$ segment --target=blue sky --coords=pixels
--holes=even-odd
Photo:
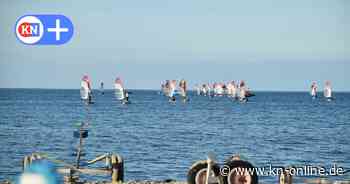
[[[103,81],[107,88],[111,88],[115,76],[121,76],[128,88],[139,89],[158,89],[161,81],[167,79],[187,79],[192,87],[195,83],[245,79],[252,90],[307,90],[311,81],[317,81],[321,87],[325,80],[331,80],[335,89],[339,91],[350,91],[349,73],[350,65],[350,27],[349,2],[345,0],[317,0],[313,1],[305,0],[284,1],[274,0],[258,1],[246,1],[224,0],[220,1],[204,0],[197,1],[183,0],[135,0],[121,1],[117,0],[95,1],[51,1],[5,0],[0,2],[0,88],[79,88],[80,78],[85,72],[91,76],[94,87],[98,87],[98,82]],[[29,46],[19,43],[15,38],[13,28],[17,18],[25,14],[43,14],[46,13],[58,13],[69,17],[74,24],[75,32],[72,39],[68,44],[59,46]]]

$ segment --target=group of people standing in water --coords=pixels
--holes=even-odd
[[[216,82],[212,84],[207,83],[209,84],[196,85],[195,88],[197,95],[214,97],[215,96],[227,96],[245,103],[248,99],[248,97],[254,96],[249,89],[246,84],[243,80],[240,80],[237,85],[234,80],[226,84],[222,82]]]
[[[81,87],[80,89],[81,99],[85,101],[89,104],[91,104],[93,103],[92,98],[92,87],[90,79],[88,76],[89,75],[84,75],[81,81]],[[117,77],[114,82],[114,90],[116,99],[120,101],[124,104],[129,103],[129,93],[124,87],[122,80],[118,77]],[[104,94],[104,84],[105,83],[101,82],[100,90],[102,95]]]
[[[187,94],[187,84],[186,80],[183,79],[178,82],[177,81],[178,80],[167,80],[163,83],[161,85],[161,93],[168,97],[170,102],[175,102],[176,100],[175,95],[177,95],[177,94],[181,97],[184,102],[188,101]],[[177,84],[178,83],[178,86]]]
[[[248,101],[248,97],[255,96],[250,91],[244,81],[240,81],[237,86],[234,81],[232,81],[226,84],[216,82],[212,84],[208,84],[196,85],[195,88],[197,95],[213,97],[218,96],[227,96],[240,101],[244,102]],[[189,100],[187,94],[187,82],[183,79],[178,82],[177,80],[168,80],[164,81],[161,85],[161,93],[169,98],[169,102],[176,102],[176,95],[180,96],[184,102]]]
[[[218,96],[227,96],[241,102],[245,102],[248,101],[248,97],[255,96],[249,89],[243,79],[236,84],[234,80],[226,84],[222,82],[216,82],[212,84],[208,84],[196,85],[195,87],[196,95],[213,97]],[[188,101],[187,86],[187,81],[183,79],[179,81],[175,80],[167,80],[161,84],[161,93],[166,96],[167,96],[170,102],[176,102],[176,96],[179,96],[184,102]],[[124,104],[129,103],[129,92],[125,88],[121,79],[117,77],[114,82],[114,92],[116,99],[120,101]],[[92,87],[90,79],[88,75],[84,75],[81,81],[81,86],[80,90],[81,98],[89,104],[93,103],[92,98]],[[330,81],[326,81],[323,92],[323,96],[328,100],[333,100],[332,89]],[[312,82],[310,89],[310,94],[314,100],[317,98],[317,90],[318,88],[316,82]],[[104,85],[102,81],[101,83],[100,90],[102,95],[104,93]]]
[[[326,81],[325,84],[323,92],[323,96],[328,100],[331,100],[333,98],[332,95],[332,89],[330,81]],[[317,98],[317,84],[316,82],[312,82],[310,89],[310,94],[314,100],[315,99]]]

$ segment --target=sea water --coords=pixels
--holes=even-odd
[[[47,153],[49,157],[62,160],[68,163],[74,164],[76,159],[72,155],[77,145],[77,140],[72,136],[79,122],[89,122],[89,137],[84,140],[84,150],[86,154],[82,161],[90,160],[104,153],[118,153],[125,159],[125,180],[163,180],[167,179],[186,180],[187,171],[195,161],[205,159],[210,152],[215,154],[218,163],[223,164],[225,160],[234,154],[239,154],[257,167],[277,166],[308,165],[330,167],[335,164],[346,169],[350,169],[350,93],[334,93],[335,100],[329,102],[321,98],[313,100],[307,92],[257,92],[255,97],[250,98],[249,102],[243,104],[226,97],[213,97],[197,96],[191,92],[189,96],[189,101],[185,103],[179,100],[174,103],[169,103],[167,99],[156,91],[131,90],[130,99],[132,104],[124,105],[115,99],[112,90],[105,90],[104,96],[95,90],[93,96],[94,104],[87,106],[80,100],[79,90],[4,89],[0,89],[0,181],[6,179],[14,179],[17,174],[21,172],[21,162],[23,157],[34,152]],[[277,183],[277,176],[259,177],[260,183]],[[349,175],[330,177],[330,179],[348,179]],[[97,179],[108,180],[109,177],[95,177],[87,176],[86,179]],[[308,177],[299,177],[300,181]]]

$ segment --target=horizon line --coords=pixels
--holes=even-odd
[[[0,90],[4,90],[8,89],[13,90],[17,89],[32,90],[80,90],[80,88],[20,88],[4,87],[0,87]],[[257,90],[251,90],[254,92],[310,92],[307,90],[278,90],[261,89]],[[129,88],[126,90],[133,90],[138,91],[136,90],[151,91],[161,91],[160,89],[142,88]],[[350,93],[350,91],[348,90],[335,90],[332,92],[337,93],[335,92],[346,93]],[[104,88],[104,90],[113,90],[113,88]],[[197,90],[193,89],[186,90],[195,92]],[[91,89],[99,91],[101,89],[95,88]],[[316,93],[321,93],[324,91],[322,90],[321,90]]]

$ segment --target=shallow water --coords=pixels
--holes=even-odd
[[[73,138],[72,133],[76,128],[75,124],[86,120],[90,117],[90,134],[85,143],[87,155],[85,160],[89,160],[100,154],[107,152],[114,152],[122,155],[125,160],[125,174],[126,180],[139,180],[144,179],[161,180],[170,178],[180,180],[185,180],[187,171],[193,162],[201,159],[205,159],[208,152],[214,152],[220,164],[231,155],[238,153],[255,165],[260,167],[267,166],[271,163],[276,166],[303,165],[308,164],[330,167],[333,163],[345,168],[350,168],[350,93],[335,93],[336,100],[331,102],[320,99],[312,100],[307,93],[289,92],[258,92],[247,104],[242,104],[232,101],[225,97],[212,98],[190,95],[190,101],[186,103],[179,102],[169,103],[165,97],[161,96],[155,91],[132,91],[130,98],[133,104],[123,105],[115,101],[112,91],[106,91],[104,96],[95,91],[94,98],[95,103],[88,107],[89,115],[84,104],[80,101],[79,90],[2,89],[1,89],[0,90],[0,181],[8,178],[13,179],[21,170],[21,158],[33,152],[44,152],[54,157],[73,163],[75,158],[71,156],[77,140]],[[276,183],[277,177],[263,177],[258,178],[265,183]],[[107,178],[86,178],[90,179],[109,179]],[[349,178],[349,176],[343,176],[339,178]]]

